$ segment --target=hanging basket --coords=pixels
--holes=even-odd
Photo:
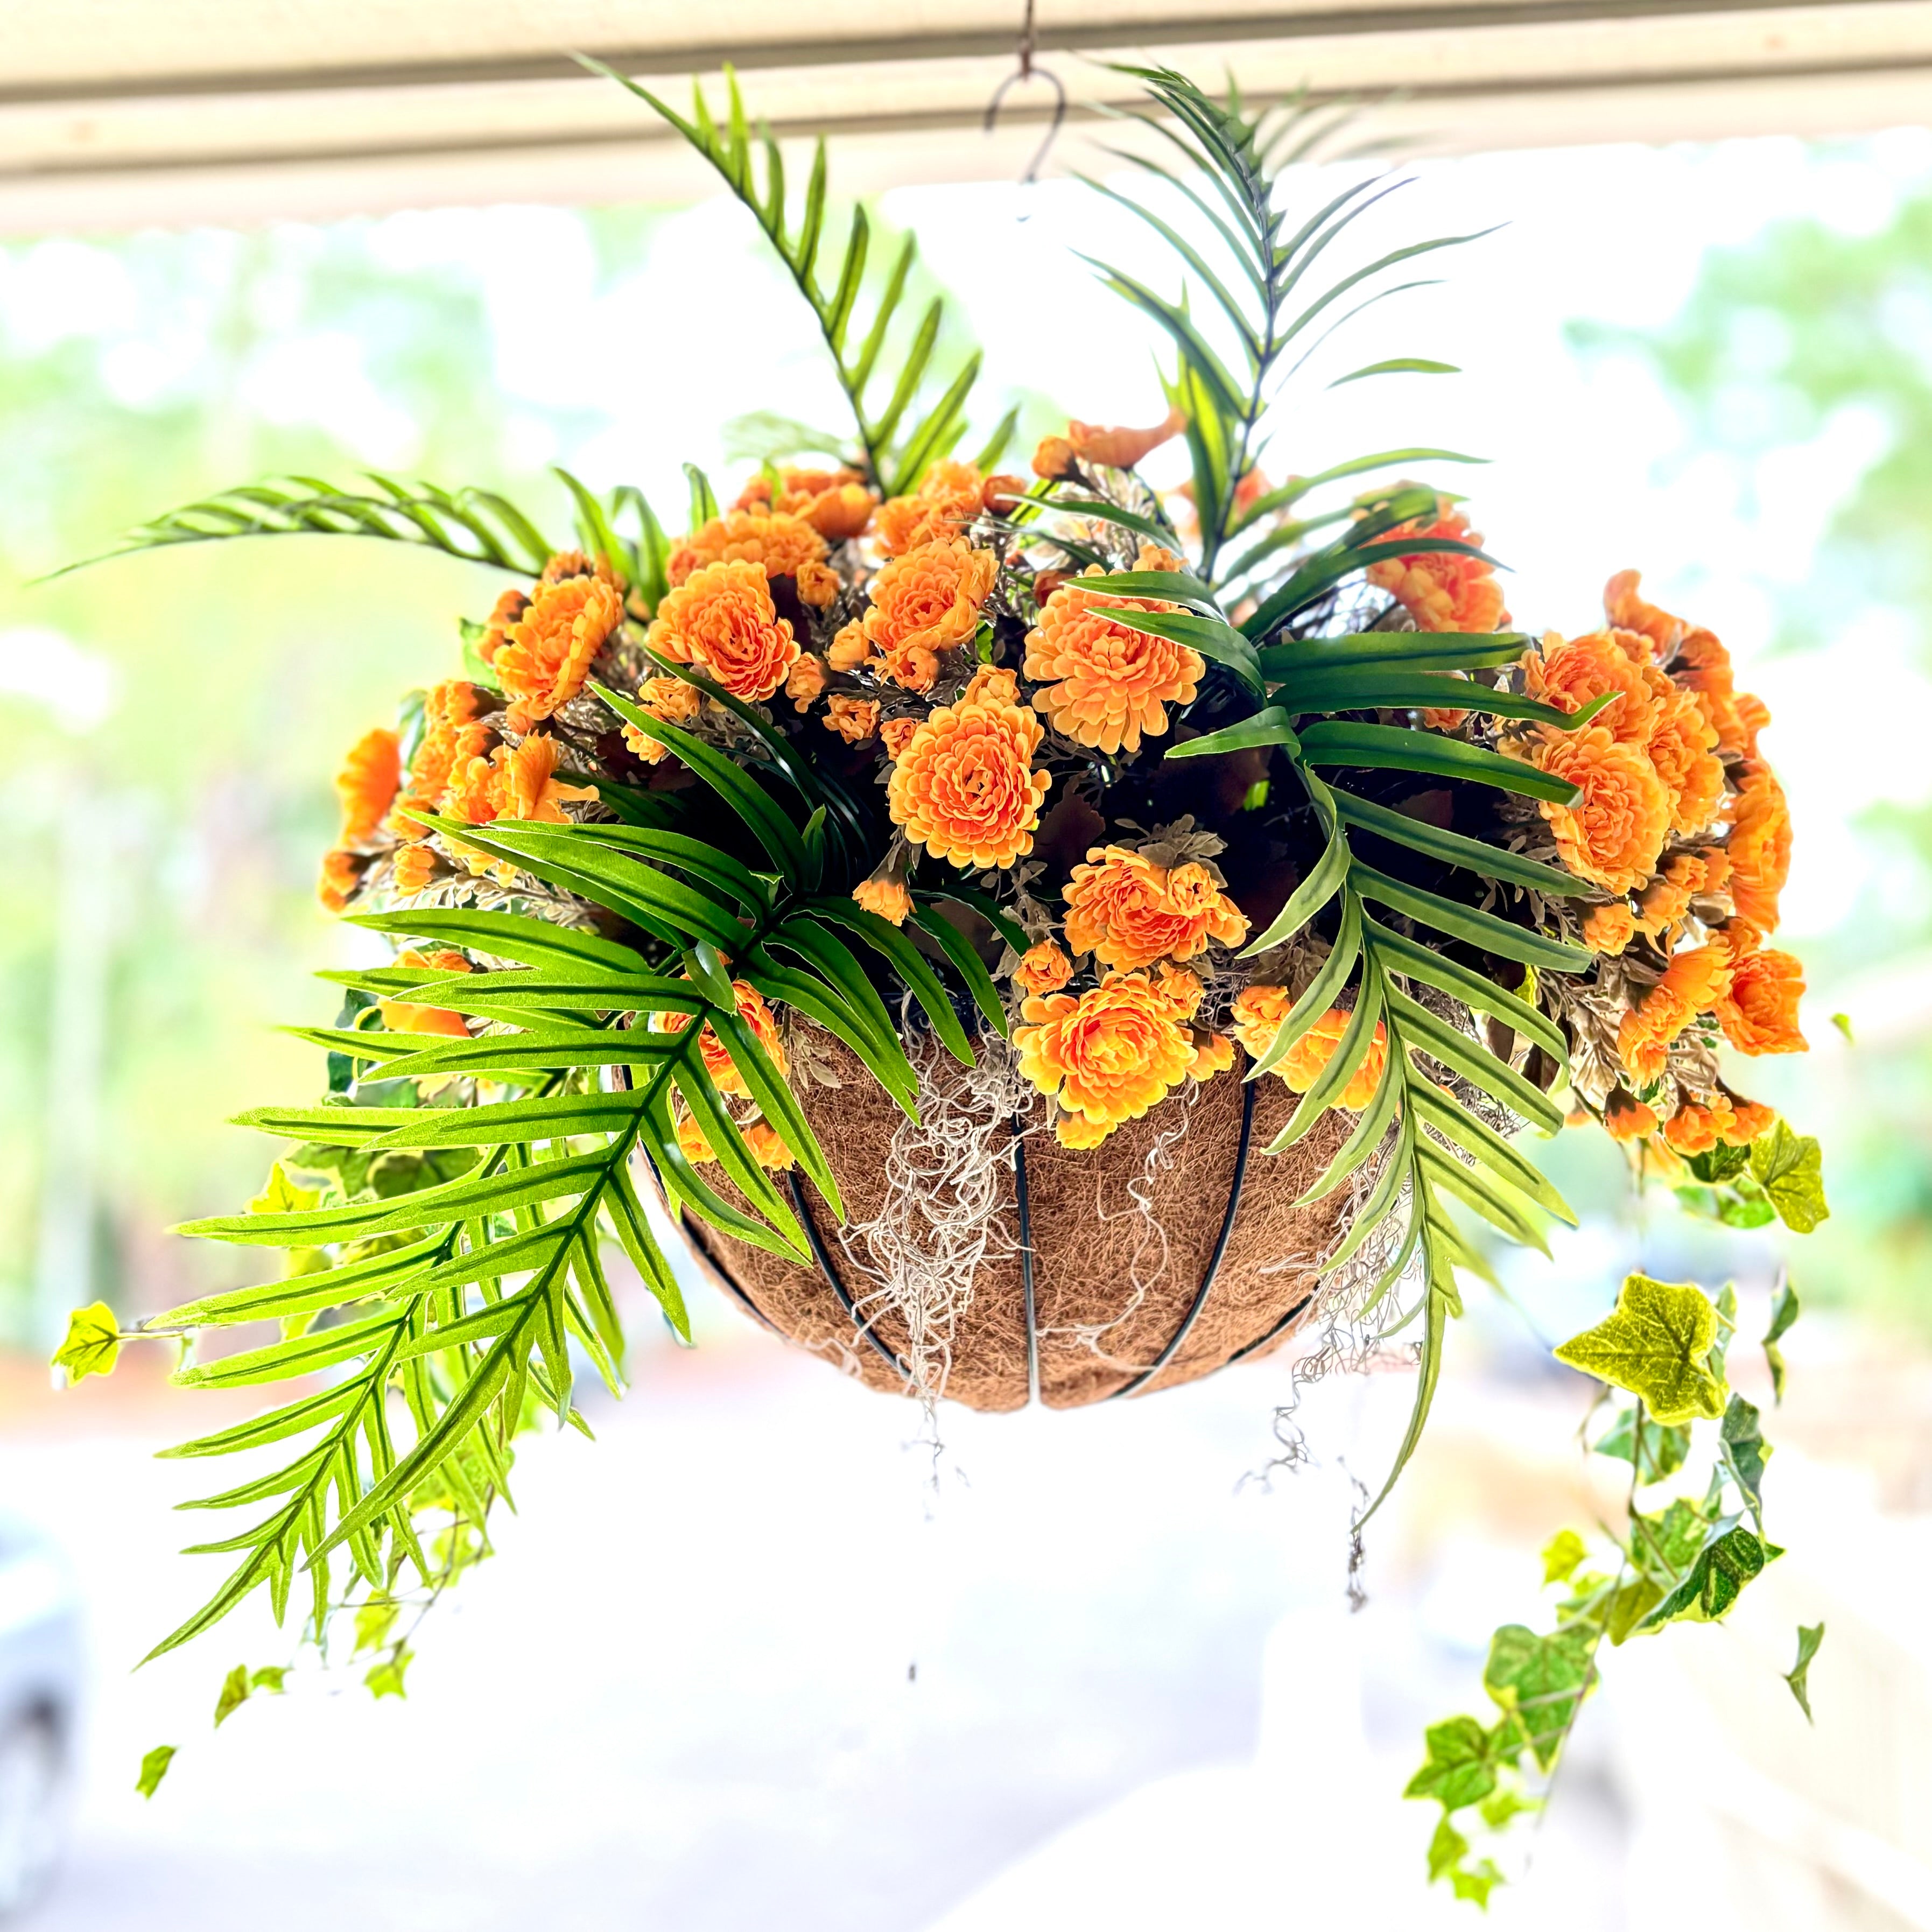
[[[888,1156],[909,1124],[851,1054],[826,1039],[822,1056],[840,1085],[809,1089],[805,1109],[832,1165],[848,1217],[843,1226],[794,1169],[783,1186],[817,1259],[809,1270],[682,1216],[686,1243],[731,1299],[761,1324],[886,1393],[937,1394],[980,1411],[1012,1412],[1034,1400],[1066,1408],[1174,1386],[1280,1346],[1319,1306],[1319,1265],[1346,1228],[1355,1193],[1346,1187],[1312,1204],[1295,1204],[1346,1138],[1352,1121],[1332,1112],[1294,1147],[1272,1156],[1264,1151],[1287,1122],[1299,1097],[1274,1078],[1244,1082],[1231,1071],[1201,1085],[1186,1106],[1157,1108],[1090,1150],[1067,1150],[1040,1127],[1041,1112],[986,1124],[995,1170],[985,1260],[962,1288],[946,1334],[922,1352],[914,1345],[902,1283],[880,1262],[862,1232],[886,1208]]]

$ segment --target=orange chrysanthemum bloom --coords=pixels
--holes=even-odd
[[[824,690],[828,676],[824,661],[808,652],[800,656],[791,668],[784,684],[785,694],[794,700],[795,711],[805,713]]]
[[[746,981],[734,980],[732,985],[738,1011],[782,1077],[788,1072],[788,1063],[775,1015],[757,988]],[[698,1040],[700,1056],[713,1085],[722,1094],[749,1098],[749,1090],[724,1046],[707,1021]],[[662,1034],[680,1034],[688,1027],[693,1016],[680,1010],[654,1012],[650,1020],[650,1030]]]
[[[1617,894],[1626,892],[1648,880],[1660,854],[1670,824],[1670,796],[1642,746],[1617,740],[1605,726],[1594,723],[1568,732],[1540,728],[1528,741],[1530,759],[1539,769],[1570,782],[1583,796],[1574,807],[1539,800],[1564,865],[1576,875]]]
[[[1620,741],[1641,746],[1648,742],[1657,719],[1658,703],[1640,669],[1618,645],[1610,634],[1599,630],[1564,642],[1554,634],[1545,634],[1540,650],[1527,653],[1523,661],[1528,693],[1566,712],[1575,713],[1601,697],[1611,694],[1612,700],[1592,721]]]
[[[1366,573],[1370,584],[1390,593],[1414,619],[1418,628],[1427,632],[1496,632],[1510,622],[1492,565],[1460,552],[1408,553],[1370,566]],[[1394,527],[1378,542],[1445,538],[1480,547],[1482,538],[1460,512],[1444,501],[1433,520],[1418,520]]]
[[[426,839],[404,844],[397,851],[392,862],[392,880],[397,893],[411,897],[425,889],[440,868],[437,853]]]
[[[1621,900],[1589,908],[1582,922],[1582,943],[1600,955],[1614,956],[1624,952],[1636,931],[1636,921],[1630,906]]]
[[[1726,848],[1731,866],[1730,889],[1737,914],[1767,934],[1777,929],[1779,897],[1789,875],[1793,832],[1784,793],[1768,765],[1754,760],[1741,768],[1739,790],[1732,807],[1732,829]]]
[[[744,1130],[747,1146],[761,1167],[769,1170],[786,1170],[795,1166],[795,1157],[778,1132],[763,1118],[752,1120]]]
[[[901,758],[923,721],[916,716],[904,716],[884,719],[878,727],[880,739],[889,758],[896,762]]]
[[[1736,1146],[1748,1145],[1774,1126],[1778,1117],[1774,1110],[1768,1106],[1727,1094],[1727,1098],[1732,1109],[1732,1122],[1723,1137],[1727,1144]]]
[[[874,736],[878,728],[880,707],[877,701],[859,699],[848,694],[835,693],[827,700],[826,714],[820,721],[825,728],[835,733],[849,743],[860,743]]]
[[[808,561],[800,564],[795,584],[800,602],[811,608],[822,611],[830,609],[839,597],[844,585],[836,572],[826,565]]]
[[[1022,956],[1014,972],[1014,980],[1024,993],[1036,996],[1057,992],[1072,979],[1072,964],[1066,952],[1054,940],[1048,939],[1034,944]]]
[[[1138,752],[1142,736],[1160,736],[1168,729],[1165,705],[1191,703],[1205,670],[1202,658],[1191,648],[1134,630],[1110,618],[1109,611],[1174,612],[1178,607],[1157,600],[1108,596],[1094,584],[1098,571],[1090,569],[1085,576],[1060,584],[1042,608],[1039,626],[1028,633],[1024,674],[1039,686],[1032,703],[1059,730],[1081,745],[1106,752]]]
[[[1681,854],[1672,858],[1639,897],[1641,916],[1636,922],[1637,929],[1653,938],[1664,934],[1674,928],[1688,911],[1691,901],[1706,888],[1707,868],[1703,860],[1695,854]]]
[[[974,465],[946,460],[934,465],[912,495],[888,499],[878,507],[873,534],[886,555],[897,556],[928,543],[952,542],[982,512],[984,479]]]
[[[1689,628],[1684,621],[1644,601],[1638,593],[1641,574],[1633,569],[1614,574],[1606,584],[1604,595],[1604,610],[1610,624],[1627,638],[1634,634],[1646,640],[1642,661],[1655,662],[1669,660]]]
[[[1064,442],[1072,458],[1089,464],[1124,470],[1134,468],[1149,454],[1186,428],[1188,418],[1184,411],[1174,406],[1161,424],[1147,429],[1088,424],[1078,421],[1070,422],[1065,438],[1049,438],[1036,454],[1036,473],[1063,475],[1067,465],[1063,462],[1057,470],[1040,471],[1040,455],[1059,456],[1058,444]]]
[[[1658,1130],[1658,1118],[1652,1109],[1619,1086],[1612,1091],[1604,1105],[1604,1124],[1606,1130],[1614,1140],[1624,1143],[1646,1138]]]
[[[789,620],[777,616],[764,571],[754,562],[740,560],[707,563],[665,595],[646,641],[658,656],[694,665],[736,697],[754,702],[770,698],[785,680],[801,654]]]
[[[1720,1092],[1705,1101],[1686,1098],[1663,1127],[1664,1138],[1674,1151],[1687,1157],[1706,1152],[1729,1136],[1736,1118],[1726,1097]]]
[[[512,587],[500,593],[478,646],[478,653],[485,663],[493,664],[496,654],[507,642],[509,628],[520,620],[530,605],[530,596],[520,589]]]
[[[1732,970],[1729,949],[1720,942],[1675,955],[1662,977],[1637,1005],[1624,1014],[1620,1026],[1618,1045],[1622,1062],[1641,1084],[1648,1084],[1662,1074],[1669,1048],[1698,1015],[1712,1011],[1730,988]]]
[[[653,718],[674,725],[685,725],[698,716],[704,702],[703,694],[697,688],[675,676],[663,674],[644,680],[634,696],[638,707]],[[669,747],[628,722],[621,727],[623,742],[630,752],[644,763],[652,764],[674,754]]]
[[[435,1034],[458,1038],[468,1037],[468,1027],[464,1016],[448,1010],[404,1001],[385,1000],[378,1002],[383,1026],[392,1030]],[[410,947],[398,954],[394,964],[402,967],[432,970],[449,975],[466,974],[473,970],[470,962],[463,955],[449,949],[436,949],[426,952]]]
[[[1754,760],[1760,757],[1758,740],[1760,733],[1773,722],[1767,704],[1756,694],[1742,692],[1736,695],[1733,708],[1740,728],[1738,746],[1745,758]]]
[[[1809,1047],[1798,1025],[1798,1006],[1804,988],[1802,965],[1792,956],[1776,950],[1753,952],[1738,962],[1732,970],[1729,992],[1715,1009],[1726,1038],[1738,1051],[1753,1055],[1808,1051]]]
[[[827,551],[825,539],[812,525],[798,517],[785,514],[736,510],[710,520],[672,552],[666,572],[672,586],[682,585],[700,568],[721,562],[750,562],[758,566],[765,578],[796,577],[804,563],[822,562]]]
[[[1176,1018],[1174,994],[1141,973],[1113,974],[1078,998],[1064,992],[1028,999],[1022,1010],[1028,1023],[1014,1031],[1021,1072],[1039,1090],[1054,1098],[1066,1114],[1084,1124],[1068,1144],[1091,1145],[1122,1122],[1142,1116],[1186,1077],[1196,1054],[1190,1032]]]
[[[439,810],[451,772],[459,760],[478,755],[488,750],[488,728],[474,726],[482,696],[476,686],[465,680],[452,680],[433,686],[425,694],[423,736],[411,760],[406,782],[397,800],[397,809]]]
[[[862,626],[869,644],[886,659],[885,675],[908,688],[921,692],[929,688],[937,673],[939,653],[965,643],[977,630],[981,609],[998,576],[998,559],[990,551],[974,550],[962,539],[926,543],[891,559],[873,580]]]
[[[1194,1036],[1195,1055],[1188,1070],[1190,1078],[1203,1082],[1230,1069],[1234,1063],[1235,1043],[1229,1036],[1197,1029]]]
[[[370,860],[365,856],[338,847],[324,854],[317,885],[317,897],[326,910],[333,914],[342,911],[358,888]]]
[[[364,843],[374,837],[394,805],[400,780],[400,741],[395,731],[380,727],[367,732],[350,749],[335,783],[343,812],[340,843],[351,846]]]
[[[713,1162],[718,1158],[701,1125],[689,1112],[680,1110],[676,1118],[676,1130],[677,1144],[686,1160],[695,1166]]]
[[[1031,765],[1044,734],[1035,718],[1016,705],[976,703],[941,707],[914,727],[898,751],[888,788],[889,814],[910,840],[962,868],[1007,866],[1031,849],[1040,808],[1052,781]]]
[[[1204,866],[1192,862],[1168,870],[1136,851],[1112,846],[1090,849],[1087,863],[1074,867],[1066,894],[1066,940],[1074,954],[1094,953],[1103,967],[1130,970],[1166,958],[1186,961],[1204,952],[1210,940],[1232,946],[1245,939],[1250,923]]]
[[[600,566],[593,574],[569,576],[554,583],[542,584],[524,614],[508,628],[506,641],[494,657],[493,668],[512,701],[507,722],[512,731],[526,732],[536,722],[550,716],[580,691],[593,662],[621,627],[623,615],[622,596],[606,566]]]
[[[860,473],[853,470],[811,470],[788,467],[780,470],[776,501],[769,477],[761,472],[749,479],[733,507],[741,511],[773,510],[804,520],[830,542],[837,542],[861,535],[869,522],[878,499],[865,485]]]
[[[889,920],[895,926],[902,926],[912,910],[911,896],[902,880],[890,877],[868,878],[853,889],[851,897],[860,908]]]
[[[1349,1012],[1332,1009],[1323,1016],[1290,1048],[1274,1070],[1294,1091],[1306,1093],[1329,1064],[1353,1016]],[[1373,1098],[1383,1075],[1387,1058],[1386,1029],[1378,1022],[1367,1053],[1334,1103],[1349,1111],[1360,1111]]]
[[[1252,984],[1243,988],[1233,1003],[1230,1022],[1235,1036],[1251,1057],[1257,1060],[1265,1057],[1294,1003],[1286,988],[1275,985]]]
[[[1724,770],[1714,751],[1718,735],[1694,693],[1684,690],[1653,667],[1642,670],[1657,700],[1656,718],[1646,748],[1672,800],[1672,829],[1686,835],[1701,832],[1716,818],[1724,794]]]
[[[850,674],[866,665],[873,656],[862,623],[856,620],[843,626],[826,650],[828,667],[835,672]]]
[[[554,778],[560,752],[556,742],[547,735],[535,735],[513,746],[500,747],[493,758],[499,769],[496,818],[509,820],[557,824],[570,823],[561,806],[566,802],[595,800],[598,795],[595,788],[568,784]]]

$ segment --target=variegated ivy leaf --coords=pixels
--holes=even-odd
[[[1567,1528],[1558,1532],[1541,1552],[1545,1587],[1569,1579],[1587,1555],[1586,1546],[1579,1534]]]
[[[1771,1129],[1751,1144],[1751,1172],[1784,1223],[1796,1232],[1808,1233],[1828,1216],[1830,1210],[1823,1191],[1820,1143],[1814,1137],[1798,1136],[1781,1117]]]
[[[1558,1360],[1640,1397],[1653,1419],[1669,1425],[1721,1415],[1728,1391],[1721,1373],[1713,1373],[1709,1357],[1717,1337],[1718,1312],[1709,1299],[1694,1284],[1668,1284],[1634,1273],[1626,1278],[1612,1315],[1596,1326],[1558,1346],[1554,1352]]]
[[[118,1319],[105,1302],[98,1301],[72,1312],[65,1337],[52,1358],[52,1366],[63,1373],[70,1386],[91,1375],[110,1374],[117,1361],[120,1344]]]
[[[1814,1721],[1808,1694],[1808,1670],[1822,1642],[1826,1626],[1822,1621],[1816,1625],[1798,1627],[1798,1657],[1792,1670],[1784,1674],[1785,1679],[1809,1722]]]

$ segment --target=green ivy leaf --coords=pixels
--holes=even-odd
[[[1560,1346],[1553,1352],[1558,1360],[1640,1396],[1654,1420],[1669,1425],[1721,1414],[1727,1391],[1721,1376],[1712,1373],[1708,1361],[1717,1330],[1717,1311],[1708,1298],[1694,1285],[1664,1283],[1635,1273],[1626,1277],[1614,1312],[1603,1322]]]
[[[1403,1792],[1405,1798],[1432,1798],[1442,1803],[1446,1813],[1480,1801],[1497,1787],[1496,1737],[1472,1718],[1462,1715],[1427,1727],[1425,1731],[1426,1762],[1410,1780]]]
[[[90,1376],[110,1374],[118,1358],[120,1333],[118,1318],[105,1302],[98,1301],[71,1313],[66,1335],[52,1358],[52,1366],[62,1372],[69,1387]]]
[[[320,1190],[302,1187],[295,1182],[282,1162],[273,1163],[262,1191],[248,1203],[247,1211],[252,1214],[277,1214],[305,1211],[318,1205],[321,1198]]]
[[[1500,1627],[1494,1634],[1483,1682],[1496,1704],[1515,1721],[1520,1742],[1532,1748],[1540,1768],[1546,1772],[1554,1762],[1591,1678],[1595,1634],[1580,1624],[1541,1636],[1520,1624]]]
[[[284,1694],[285,1682],[291,1666],[259,1666],[250,1673],[249,1682],[250,1690],[266,1691],[275,1694]]]
[[[1559,1532],[1541,1551],[1545,1587],[1568,1579],[1588,1554],[1586,1546],[1578,1533],[1567,1528]]]
[[[1429,1881],[1434,1883],[1457,1868],[1470,1849],[1469,1842],[1451,1823],[1446,1811],[1438,1822],[1427,1851]]]
[[[1542,1808],[1539,1802],[1527,1798],[1513,1786],[1502,1786],[1480,1804],[1479,1813],[1486,1826],[1493,1830],[1502,1830],[1515,1816],[1536,1812]]]
[[[1779,1343],[1802,1313],[1799,1297],[1789,1280],[1780,1282],[1772,1305],[1771,1322],[1761,1343],[1772,1376],[1775,1402],[1781,1403],[1786,1376],[1786,1364]]]
[[[1762,1486],[1765,1464],[1772,1450],[1761,1432],[1760,1410],[1740,1396],[1732,1394],[1720,1424],[1720,1454],[1722,1466],[1738,1489],[1761,1535],[1762,1530]]]
[[[1749,1148],[1720,1142],[1710,1149],[1688,1158],[1684,1164],[1699,1180],[1708,1184],[1720,1184],[1730,1180],[1748,1168],[1750,1156]]]
[[[405,1674],[415,1655],[404,1646],[399,1647],[393,1655],[374,1665],[366,1674],[363,1682],[376,1699],[390,1695],[406,1700]]]
[[[238,1664],[230,1672],[223,1683],[214,1713],[214,1726],[218,1728],[248,1699],[250,1689],[248,1670],[245,1665]]]
[[[1815,1137],[1798,1136],[1780,1116],[1768,1131],[1751,1144],[1750,1169],[1781,1220],[1796,1232],[1809,1233],[1829,1216],[1822,1184],[1820,1144]]]
[[[1472,1902],[1486,1911],[1490,1892],[1504,1881],[1502,1874],[1492,1860],[1485,1858],[1472,1868],[1460,1868],[1450,1874],[1453,1892],[1456,1900]]]
[[[1792,1670],[1784,1676],[1809,1723],[1814,1721],[1808,1696],[1808,1670],[1822,1642],[1826,1627],[1822,1621],[1814,1626],[1798,1626],[1798,1655]]]
[[[1762,1540],[1730,1517],[1714,1524],[1684,1579],[1645,1617],[1638,1628],[1648,1630],[1679,1618],[1700,1621],[1718,1621],[1730,1610],[1744,1588],[1782,1550]]]
[[[1684,1462],[1691,1442],[1690,1430],[1684,1426],[1659,1424],[1633,1407],[1620,1412],[1612,1427],[1593,1446],[1594,1453],[1629,1462],[1639,1471],[1639,1481],[1648,1484],[1657,1483],[1676,1472]]]
[[[380,1649],[386,1644],[400,1613],[400,1606],[392,1600],[378,1599],[358,1607],[355,1620],[356,1636],[353,1654]]]
[[[144,1798],[152,1798],[166,1774],[178,1748],[170,1744],[163,1744],[150,1750],[142,1757],[136,1790]]]

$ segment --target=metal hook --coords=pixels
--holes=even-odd
[[[1034,184],[1064,122],[1068,104],[1065,88],[1058,76],[1048,68],[1035,67],[1035,0],[1026,0],[1016,70],[1001,81],[988,102],[983,122],[984,132],[993,132],[1005,96],[1013,86],[1038,79],[1045,80],[1053,89],[1056,100],[1046,134],[1018,182],[1022,187]]]

